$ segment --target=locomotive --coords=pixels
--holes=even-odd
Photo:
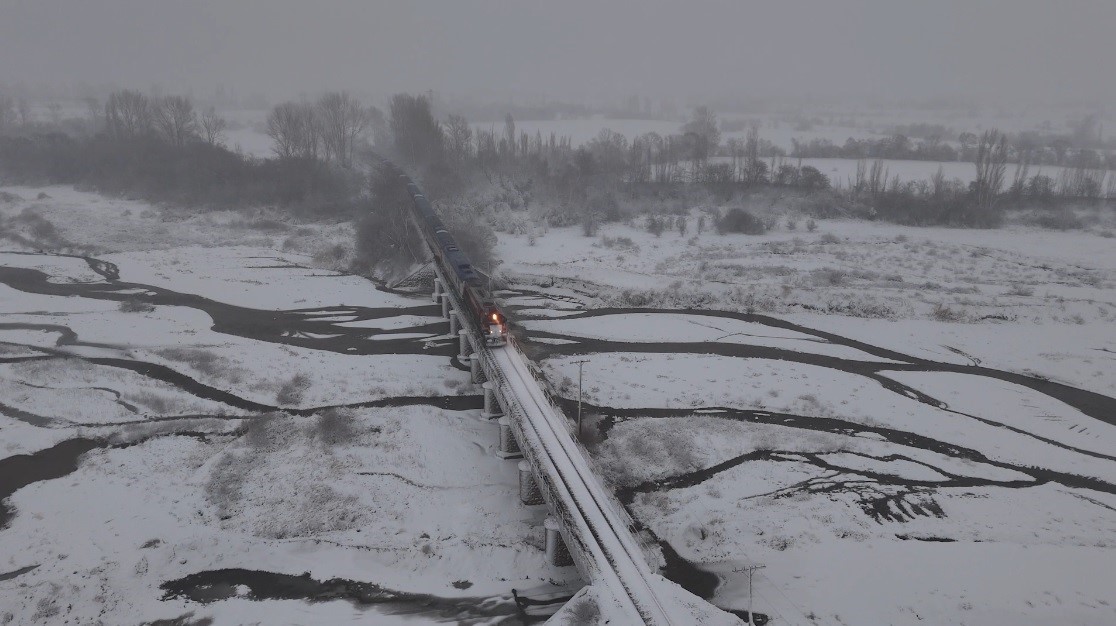
[[[442,222],[427,199],[407,174],[399,173],[400,180],[405,184],[413,203],[414,215],[421,234],[433,253],[435,261],[450,284],[445,287],[454,290],[485,345],[493,347],[507,344],[508,328],[507,319],[494,300],[489,290],[484,284],[466,256]]]

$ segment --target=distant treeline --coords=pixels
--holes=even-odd
[[[959,149],[934,139],[912,141],[901,135],[877,140],[847,141],[847,151],[822,141],[796,145],[796,156],[816,155],[855,158],[860,161],[856,178],[837,190],[820,170],[780,157],[781,151],[759,136],[759,125],[750,124],[745,138],[721,142],[721,128],[713,111],[699,106],[677,134],[646,133],[630,138],[607,129],[577,148],[566,138],[518,131],[513,115],[507,115],[501,130],[474,130],[462,116],[451,115],[444,121],[436,120],[425,97],[400,95],[393,100],[390,115],[394,152],[404,164],[420,171],[432,198],[450,198],[469,188],[473,179],[481,178],[513,188],[517,199],[538,198],[558,207],[548,218],[557,223],[583,223],[586,233],[595,232],[595,224],[619,218],[617,194],[646,198],[645,189],[658,189],[668,196],[681,186],[706,189],[719,203],[764,187],[788,188],[819,195],[819,203],[839,213],[908,223],[987,227],[998,224],[1006,207],[1046,206],[1116,197],[1116,176],[1106,177],[1107,156],[1086,148],[1072,152],[1073,165],[1059,178],[1029,173],[1030,162],[1042,162],[1043,151],[1014,144],[1006,134],[993,130],[979,136],[962,135]],[[974,164],[973,181],[947,180],[941,172],[927,181],[904,181],[890,175],[883,160],[916,157],[926,160],[965,160]],[[1011,174],[1007,170],[1014,157],[1019,162]],[[1053,155],[1066,163],[1071,153]]]
[[[792,140],[791,157],[800,158],[893,159],[948,162],[953,161],[973,161],[977,153],[979,137],[972,133],[962,133],[959,137],[957,146],[944,142],[936,136],[916,141],[901,133],[877,139],[847,139],[844,144],[838,145],[826,139],[815,139],[807,141]],[[1053,165],[1099,169],[1116,169],[1116,152],[1095,150],[1090,148],[1071,148],[1069,142],[1054,139],[1050,145],[1040,144],[1038,139],[1024,140],[1033,134],[1025,134],[1023,139],[1009,139],[1008,162],[1036,165]]]
[[[87,118],[55,124],[6,122],[0,129],[0,181],[22,184],[71,184],[109,194],[140,198],[152,201],[227,208],[254,205],[284,205],[309,210],[340,210],[346,201],[359,191],[359,183],[349,171],[320,159],[291,154],[287,158],[255,159],[229,150],[221,144],[226,124],[212,109],[198,113],[188,98],[180,96],[153,98],[136,91],[113,92],[103,105],[91,106]],[[337,156],[348,158],[352,152]]]

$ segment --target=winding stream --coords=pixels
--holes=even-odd
[[[771,494],[846,492],[855,494],[864,513],[878,522],[902,522],[918,516],[945,516],[933,495],[937,488],[990,486],[1019,489],[1051,482],[1116,495],[1116,485],[1106,480],[991,459],[979,450],[896,429],[865,425],[834,417],[815,417],[723,406],[676,409],[654,407],[624,408],[586,405],[586,412],[600,416],[596,429],[604,441],[615,424],[631,419],[699,416],[873,439],[1018,473],[1019,480],[995,480],[960,475],[900,453],[876,456],[845,450],[839,452],[882,463],[903,462],[924,466],[942,475],[942,480],[917,480],[840,464],[829,453],[755,449],[701,469],[618,489],[618,497],[629,508],[637,494],[691,487],[748,462],[801,463],[818,469],[818,476]],[[737,320],[807,335],[819,342],[849,347],[881,360],[858,360],[766,346],[709,342],[628,342],[520,329],[526,350],[533,359],[612,352],[703,354],[746,359],[770,359],[821,367],[870,379],[891,393],[1093,458],[1116,461],[1116,455],[1085,450],[952,408],[944,402],[887,376],[888,372],[956,373],[1013,383],[1062,402],[1100,422],[1116,426],[1116,398],[1033,376],[980,366],[979,361],[964,365],[924,359],[764,315],[713,311],[685,311],[654,309],[597,309],[564,315],[561,319],[572,320],[622,314],[680,314]],[[379,308],[340,306],[279,311],[251,309],[167,289],[120,281],[118,267],[92,257],[81,257],[106,283],[53,283],[44,271],[0,266],[0,283],[25,293],[113,301],[138,300],[147,304],[182,306],[205,312],[213,319],[213,331],[243,338],[353,355],[435,354],[453,358],[457,342],[444,336],[444,322],[394,329],[364,328],[353,324],[406,315],[437,317],[441,308],[432,304]],[[254,599],[342,600],[398,615],[419,615],[462,623],[529,621],[510,598],[450,598],[396,592],[371,583],[339,579],[317,580],[310,577],[235,568],[201,572],[162,585],[167,595],[204,603],[235,597]],[[124,369],[173,385],[187,393],[259,415],[279,411],[307,417],[328,408],[360,408],[429,404],[451,410],[481,409],[481,396],[399,397],[328,407],[289,409],[256,402],[205,384],[166,366],[121,358],[74,356],[63,349],[72,346],[91,346],[65,325],[0,322],[0,330],[40,330],[58,334],[57,349],[35,348],[38,354],[0,358],[2,364],[58,358],[81,358],[98,366]],[[33,454],[0,458],[0,530],[6,528],[13,513],[3,501],[18,489],[35,482],[61,477],[75,470],[83,454],[107,442],[79,436]],[[701,597],[712,597],[721,579],[680,557],[671,545],[657,538],[666,560],[665,575]],[[0,412],[38,427],[54,427],[57,420],[1,404]],[[558,398],[569,415],[575,411],[575,400]],[[929,541],[950,541],[944,537],[909,537]],[[149,420],[160,421],[202,416],[176,416]],[[123,425],[105,422],[90,427]],[[523,316],[524,320],[551,318]]]

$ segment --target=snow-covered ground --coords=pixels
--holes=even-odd
[[[822,219],[815,233],[776,203],[777,229],[761,237],[699,232],[697,210],[687,217],[687,233],[647,234],[640,223],[607,225],[592,239],[575,228],[500,237],[505,306],[527,331],[522,343],[566,400],[576,399],[577,361],[586,358],[584,387],[593,461],[650,535],[718,580],[712,601],[736,611],[748,605],[743,565],[766,563],[756,580],[756,606],[783,624],[1104,624],[1116,621],[1116,399],[1116,248],[1102,230],[1055,232],[1017,226],[983,232]],[[495,460],[496,425],[479,419],[478,401],[429,300],[395,295],[332,269],[327,249],[351,239],[350,226],[293,223],[273,213],[184,212],[62,188],[3,188],[19,199],[0,203],[0,375],[0,464],[44,472],[15,487],[0,520],[0,623],[141,623],[193,614],[220,624],[432,621],[497,622],[511,616],[510,589],[574,593],[576,573],[546,567],[539,546],[542,509],[518,505],[515,465]]]
[[[584,362],[584,391],[595,461],[639,521],[688,560],[721,579],[713,599],[718,606],[740,610],[748,604],[745,565],[766,564],[756,578],[756,605],[784,624],[1103,624],[1116,617],[1116,393],[1116,246],[1099,232],[1049,232],[1017,226],[987,231],[908,227],[852,221],[819,221],[817,232],[803,232],[803,219],[784,213],[776,230],[762,237],[697,233],[695,212],[684,235],[668,231],[658,238],[634,226],[606,225],[598,237],[583,237],[579,228],[551,229],[533,238],[501,234],[499,250],[509,285],[505,300],[527,332],[523,340],[561,397],[577,401],[578,360]]]
[[[580,586],[575,569],[548,567],[541,551],[543,508],[519,503],[516,464],[496,458],[498,426],[481,418],[479,393],[448,357],[457,352],[429,298],[384,292],[366,280],[323,268],[311,255],[316,248],[350,238],[344,226],[253,224],[260,217],[231,213],[190,214],[63,188],[5,188],[19,199],[0,204],[4,220],[31,211],[57,226],[52,245],[38,244],[34,227],[7,220],[17,238],[0,240],[0,486],[9,497],[0,516],[0,623],[138,624],[184,617],[221,623],[500,623],[516,614],[510,591],[570,595]],[[62,257],[39,248],[74,253]]]
[[[918,160],[880,159],[888,180],[897,178],[902,182],[919,181],[929,181],[940,170],[946,180],[959,180],[967,185],[975,179],[976,169],[973,163],[965,161],[947,161],[943,162]],[[800,159],[788,157],[775,161],[798,166],[812,166],[828,177],[833,186],[848,187],[856,182],[857,171],[860,161],[856,159],[828,158],[806,158]],[[1022,174],[1029,178],[1038,175],[1048,176],[1056,182],[1066,173],[1072,174],[1074,169],[1055,165],[1031,165]],[[1005,186],[1011,184],[1017,171],[1017,165],[1009,164],[1006,169],[1006,177]],[[1106,189],[1107,178],[1098,175],[1097,181],[1101,190]],[[730,157],[717,157],[714,162],[731,162]],[[873,160],[867,160],[869,168]]]

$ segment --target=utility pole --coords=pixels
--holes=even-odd
[[[745,567],[732,570],[738,573],[746,572],[748,575],[748,587],[749,591],[748,596],[748,619],[747,624],[755,624],[753,609],[753,575],[755,571],[767,567],[759,563]]]
[[[583,369],[583,365],[589,361],[587,360],[581,360],[573,362],[579,366],[578,390],[578,400],[577,423],[577,438],[579,442],[582,437],[582,391]]]

